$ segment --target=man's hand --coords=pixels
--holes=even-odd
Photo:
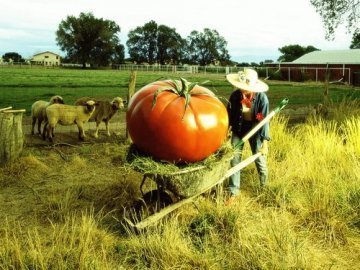
[[[265,156],[267,155],[269,151],[268,146],[268,141],[266,140],[264,140],[260,149],[259,148],[259,152],[260,152]]]

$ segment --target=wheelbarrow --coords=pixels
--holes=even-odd
[[[134,222],[124,216],[124,218],[129,225],[136,229],[141,230],[154,223],[175,210],[191,202],[200,195],[210,190],[214,187],[224,182],[228,177],[241,170],[256,160],[262,153],[257,153],[247,158],[235,166],[230,169],[230,161],[233,156],[233,152],[229,151],[220,151],[215,157],[210,166],[205,165],[186,167],[170,173],[148,172],[143,173],[143,178],[140,187],[142,198],[135,206],[139,211],[140,206],[144,206],[148,208],[152,208],[150,215],[141,220]],[[283,99],[277,107],[273,110],[251,130],[242,139],[239,144],[243,144],[277,113],[287,105],[289,99]],[[153,181],[157,184],[157,189],[144,193],[143,189],[145,182],[149,179]]]

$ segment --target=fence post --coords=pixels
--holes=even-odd
[[[226,72],[225,70],[226,75],[230,73],[230,69],[227,65],[226,68]]]
[[[288,68],[288,80],[290,83],[291,79],[291,70],[289,66]]]
[[[11,107],[9,108],[0,109],[0,165],[3,165],[8,162],[12,162],[19,157],[23,149],[24,139],[24,135],[22,129],[22,118],[24,110],[11,110]]]
[[[130,80],[128,88],[127,101],[127,105],[129,105],[129,102],[131,98],[134,94],[135,93],[136,81],[136,75],[137,75],[136,71],[131,71],[130,76]],[[130,141],[128,130],[127,121],[126,124],[126,128],[125,137],[127,141]]]

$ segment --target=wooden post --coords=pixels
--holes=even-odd
[[[129,86],[128,87],[127,104],[129,104],[129,102],[132,96],[134,95],[136,86],[136,75],[137,75],[136,71],[131,71],[130,78]],[[130,139],[129,137],[127,123],[126,124],[126,140],[130,141]]]
[[[3,165],[8,162],[12,162],[19,157],[23,149],[24,139],[22,128],[22,117],[24,110],[13,110],[5,108],[5,110],[1,110],[0,115],[0,165]]]
[[[323,103],[326,105],[328,105],[329,101],[329,89],[330,73],[329,66],[328,64],[326,65],[325,76],[324,87],[323,100],[324,98]]]

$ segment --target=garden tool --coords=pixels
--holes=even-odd
[[[287,105],[289,100],[286,98],[280,102],[278,106],[274,109],[263,119],[254,127],[245,135],[235,147],[238,147],[242,145],[251,137],[262,127],[268,122],[269,122],[272,117],[279,112]]]

